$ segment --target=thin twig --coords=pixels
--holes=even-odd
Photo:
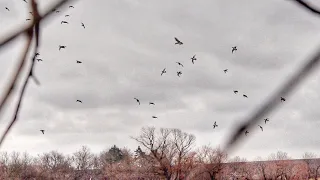
[[[312,72],[318,64],[320,60],[320,48],[302,68],[287,81],[283,86],[279,88],[279,90],[275,92],[273,96],[268,100],[259,108],[249,115],[248,118],[245,118],[245,122],[242,124],[234,131],[226,145],[225,150],[226,152],[231,150],[236,144],[238,142],[243,138],[243,135],[246,130],[251,128],[256,125],[258,121],[278,106],[280,102],[280,97],[288,95]],[[293,0],[301,5],[301,6],[318,15],[320,15],[320,12],[307,4],[301,0]]]
[[[56,4],[52,7],[42,16],[38,15],[40,16],[39,20],[38,18],[34,18],[34,22],[26,27],[19,30],[11,35],[8,36],[8,37],[1,41],[0,46],[0,50],[6,44],[10,42],[20,35],[33,29],[34,25],[38,23],[40,24],[40,21],[42,21],[46,19],[52,12],[52,10],[60,7],[64,5],[65,3],[74,1],[76,0],[62,0]],[[2,97],[4,98],[0,100],[0,112],[2,112],[2,110],[13,90],[16,82],[20,75],[20,73],[25,62],[23,61],[26,59],[20,59],[22,60],[18,63],[18,67],[14,72],[12,76],[13,77],[9,82],[9,83],[6,87],[8,88],[6,89],[5,89]],[[33,77],[36,83],[37,83],[37,79],[36,79]]]

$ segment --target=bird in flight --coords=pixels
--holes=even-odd
[[[62,48],[63,49],[67,47],[63,45],[59,45],[59,52]]]
[[[262,131],[263,131],[263,127],[260,125],[258,125]]]
[[[217,127],[219,126],[215,123],[217,122],[215,121],[213,127],[215,129]]]
[[[183,64],[179,63],[181,62],[176,62],[177,64],[183,67],[184,67]]]
[[[8,7],[6,7],[4,8],[8,11],[10,11]]]
[[[281,98],[281,102],[287,101],[286,100],[286,99],[282,97]]]
[[[38,63],[40,61],[44,61],[41,59],[37,59]]]
[[[69,17],[71,15],[65,15],[65,17]]]
[[[73,8],[75,7],[70,5],[69,8]]]
[[[77,60],[76,62],[79,64],[83,62]]]
[[[232,47],[232,53],[235,51],[237,51],[237,46],[233,46],[235,47]]]
[[[75,101],[81,103],[83,102],[80,100]]]
[[[265,118],[264,121],[266,125],[267,121],[269,121],[269,118]]]
[[[179,71],[177,72],[177,76],[181,77],[179,76],[183,73],[180,71]]]
[[[149,105],[155,105],[155,103],[151,102],[149,102]]]
[[[245,133],[246,137],[248,133],[249,133],[246,129]]]
[[[158,117],[154,116],[151,117],[155,119],[155,118],[159,118]]]
[[[174,37],[174,38],[176,41],[175,45],[176,44],[181,45],[183,44],[178,38]]]
[[[29,19],[26,19],[26,21],[30,21],[32,19],[27,18]]]
[[[61,24],[70,24],[66,21],[61,21]]]
[[[248,96],[244,94],[243,93],[243,97],[248,98]]]
[[[136,98],[134,98],[137,102],[137,104],[138,102],[140,106],[140,100]]]
[[[81,23],[82,27],[85,28],[85,27],[84,23]]]
[[[53,9],[52,12],[54,12],[59,13],[60,11],[56,9]]]
[[[198,59],[194,56],[197,56],[195,55],[191,58],[193,65],[194,63],[194,61]]]
[[[228,71],[228,69],[225,69],[224,72],[227,73]]]
[[[37,52],[35,55],[35,57],[39,56],[41,54]]]
[[[42,132],[43,135],[45,130],[39,130]]]
[[[239,92],[236,90],[233,91],[235,95],[236,94]]]
[[[166,74],[166,68],[164,68],[161,73],[161,77],[165,72]]]

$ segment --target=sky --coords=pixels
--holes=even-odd
[[[138,136],[142,127],[153,126],[157,128],[177,128],[196,136],[196,147],[210,143],[213,146],[223,146],[235,126],[260,105],[316,50],[320,41],[320,17],[315,16],[293,2],[274,0],[196,0],[161,0],[80,0],[70,8],[62,9],[42,24],[41,44],[39,50],[41,61],[36,63],[35,74],[42,84],[38,87],[32,80],[27,89],[18,122],[10,133],[1,150],[6,151],[27,151],[32,154],[57,150],[67,154],[74,152],[86,144],[94,153],[114,145],[136,149],[138,145],[130,136]],[[300,158],[305,151],[316,152],[320,147],[320,138],[319,134],[320,120],[319,72],[315,72],[275,111],[267,116],[271,120],[265,125],[262,118],[260,123],[264,128],[263,133],[258,126],[254,128],[231,156],[240,156],[251,160],[258,156],[265,157],[279,150],[287,152],[292,158]],[[30,16],[27,4],[22,1],[0,0],[0,39],[17,27],[29,23],[24,20]],[[26,39],[22,36],[0,50],[0,89],[5,87],[20,54]],[[11,104],[0,117],[0,133],[4,130],[13,114],[13,110],[17,97],[18,87],[10,100]],[[41,13],[55,0],[39,2]],[[180,46],[175,44],[174,37],[180,39],[184,44]],[[193,65],[190,58],[196,54],[197,59]],[[231,53],[231,46],[237,46],[237,52]],[[167,68],[167,73],[161,76],[161,70]],[[135,97],[141,100],[140,106],[135,102]],[[216,121],[219,126],[215,129],[211,126]],[[59,45],[65,45],[66,49],[58,50]],[[176,71],[182,71],[181,78],[176,75]],[[83,104],[75,103],[77,99],[83,100]],[[59,24],[63,19],[70,24]],[[40,129],[45,129],[45,135],[41,134]],[[176,62],[181,62],[185,67],[179,66]],[[232,90],[238,90],[239,94],[234,94]],[[148,105],[151,100],[156,106]],[[320,8],[320,3],[312,4]],[[151,119],[154,114],[159,119]],[[81,22],[85,24],[86,28],[81,27]],[[244,99],[243,93],[249,97]],[[77,60],[84,62],[77,64]],[[222,71],[228,69],[227,74]]]

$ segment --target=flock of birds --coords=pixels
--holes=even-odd
[[[181,41],[176,37],[174,37],[175,41],[175,45],[183,45],[183,42]],[[194,64],[197,59],[195,54],[190,58],[191,59],[191,63]],[[237,47],[238,46],[233,46],[231,52],[232,54],[238,50]],[[165,67],[161,72],[161,76],[168,72],[166,68]],[[64,45],[59,45],[59,52],[61,49],[65,49],[67,47]],[[218,126],[217,122],[215,121],[213,125],[213,129],[217,128]],[[182,71],[177,71],[177,76],[180,77],[181,77],[182,73]],[[61,24],[69,24],[69,22],[65,20],[61,21]],[[140,100],[138,98],[134,98],[138,104],[139,105],[141,104]],[[184,65],[180,62],[176,62],[179,66],[184,67]],[[57,13],[61,12],[59,10],[55,9],[54,8],[53,12]],[[283,97],[280,98],[281,102],[283,102],[287,100]],[[265,118],[264,120],[265,124],[269,121],[269,118]],[[238,94],[239,91],[237,90],[233,90],[234,94]],[[81,26],[85,29],[86,28],[84,24],[84,23],[81,22]],[[81,64],[82,62],[78,60],[76,60],[77,65],[78,64]],[[223,69],[224,73],[228,73],[228,69]],[[247,98],[249,97],[245,94],[241,95],[245,98]],[[153,102],[149,102],[149,105],[155,105],[155,103]],[[246,137],[249,132],[248,130],[247,130],[246,129],[245,133]],[[78,103],[82,103],[82,101],[78,99],[78,100],[75,101]],[[39,61],[43,61],[43,60],[39,58],[35,59],[39,62]],[[258,125],[261,130],[262,131],[263,131],[263,127],[260,125]],[[44,134],[45,130],[43,129],[41,129],[42,134]],[[7,7],[4,8],[8,11],[10,11],[11,10]],[[36,57],[40,55],[40,53],[36,53],[35,55]],[[66,13],[65,17],[69,17],[71,15],[67,14]],[[32,19],[28,18],[27,17],[26,21],[30,21]],[[151,117],[155,119],[159,117],[156,116],[153,116]],[[70,5],[69,8],[73,8],[75,7]],[[25,0],[22,0],[26,3],[29,3]],[[32,12],[28,12],[32,15],[34,14]]]
[[[35,55],[36,59],[38,62],[43,61],[41,58],[36,58],[41,54],[37,52]],[[62,49],[64,49],[68,46],[63,45],[59,45],[59,52]],[[61,21],[61,24],[69,24],[69,22],[65,20]],[[61,12],[59,10],[55,9],[54,8],[53,12],[57,13]],[[81,22],[81,26],[85,29],[86,28],[83,22]],[[82,61],[76,60],[77,65],[82,63]],[[43,135],[45,131],[46,130],[42,129],[40,130]],[[78,99],[78,100],[75,101],[78,103],[82,103],[82,101]],[[9,11],[11,10],[7,7],[4,8],[8,11]],[[68,17],[71,15],[67,14],[63,17]],[[30,21],[31,19],[32,18],[27,18],[26,21]],[[69,8],[74,8],[74,6],[70,5]],[[22,0],[26,3],[28,3],[27,0]],[[31,12],[28,13],[31,14],[33,17],[33,13]]]
[[[183,42],[181,41],[176,37],[174,37],[175,41],[175,45],[183,45]],[[192,65],[197,60],[196,55],[193,55],[191,58]],[[233,46],[231,52],[232,54],[238,50],[237,47],[238,46]],[[166,73],[167,73],[166,68],[164,68],[161,72],[161,76]],[[214,129],[219,126],[218,125],[216,121],[215,121],[213,125],[213,129]],[[177,71],[177,75],[179,78],[182,74],[182,71]],[[141,104],[140,100],[138,98],[134,98],[138,104],[139,105]],[[179,66],[184,67],[182,63],[180,62],[176,62]],[[283,97],[280,98],[281,102],[283,102],[287,100]],[[265,118],[264,120],[265,124],[269,121],[269,118]],[[238,94],[239,91],[237,90],[233,90],[234,94]],[[223,69],[224,73],[227,73],[228,71],[228,69]],[[155,105],[155,103],[153,102],[149,102],[149,105]],[[243,94],[244,99],[249,97],[245,94]],[[263,127],[260,125],[258,125],[261,130],[262,131],[263,131]],[[249,134],[249,132],[247,129],[245,132],[245,135]],[[152,116],[152,118],[159,118],[156,116]]]

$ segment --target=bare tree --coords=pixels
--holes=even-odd
[[[86,146],[82,146],[80,150],[79,150],[73,154],[72,158],[76,171],[76,178],[78,178],[83,177],[86,173],[87,175],[88,170],[92,168],[93,164],[93,160],[94,156],[91,152],[90,149]]]
[[[309,152],[305,152],[302,156],[303,160],[306,164],[307,165],[308,179],[314,178],[312,179],[318,179],[319,177],[320,162],[319,159],[315,159],[317,158],[317,155],[315,153]]]

